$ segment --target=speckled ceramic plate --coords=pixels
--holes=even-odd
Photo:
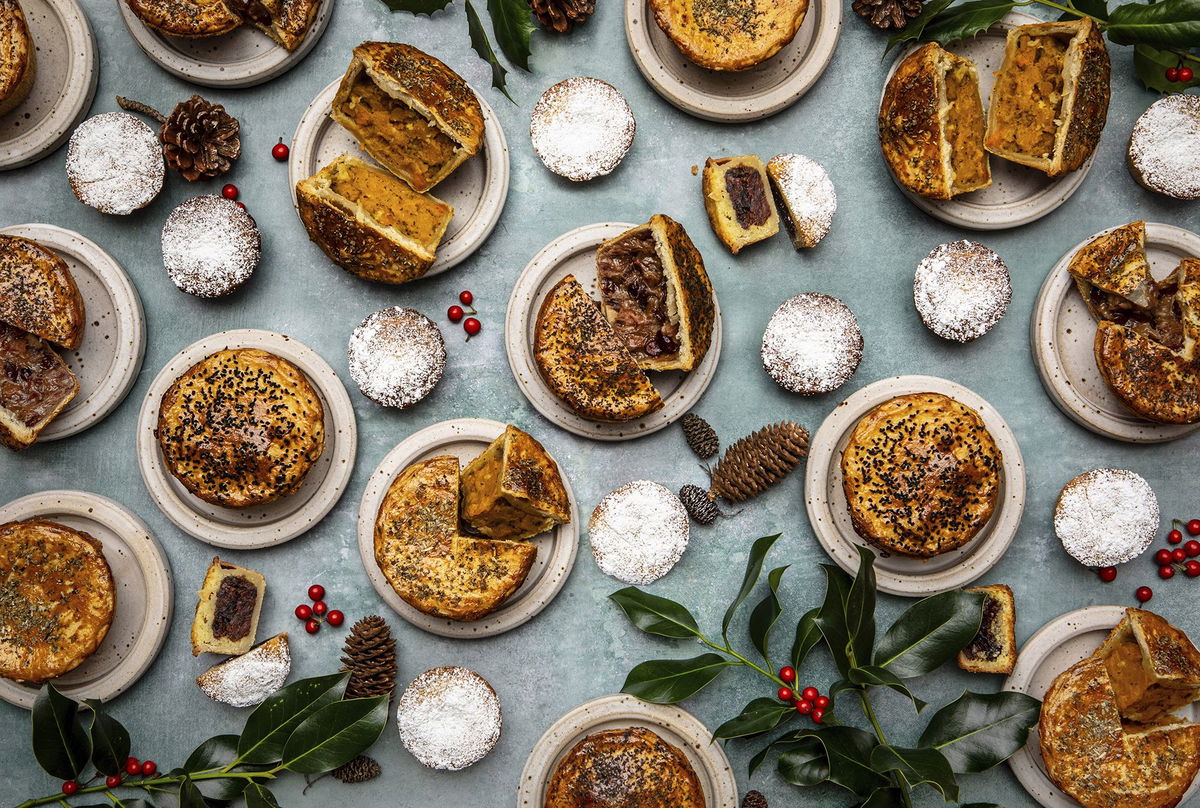
[[[874,566],[879,590],[900,596],[921,597],[967,585],[988,571],[1005,553],[1017,531],[1025,502],[1025,470],[1020,449],[1007,423],[989,403],[962,385],[938,377],[914,375],[887,378],[863,387],[837,406],[822,424],[812,440],[806,468],[805,493],[806,507],[811,525],[822,547],[846,572],[855,573],[859,563],[858,546],[867,544],[854,530],[842,485],[841,458],[855,425],[873,408],[897,396],[926,392],[941,393],[977,411],[1003,456],[1001,487],[994,515],[970,542],[955,550],[926,560],[881,552]]]
[[[1074,611],[1052,620],[1030,638],[1020,650],[1014,669],[1005,682],[1003,689],[1021,692],[1042,700],[1056,677],[1071,666],[1092,654],[1124,616],[1126,609],[1121,606],[1093,606]],[[1078,803],[1053,784],[1046,773],[1041,754],[1037,726],[1030,731],[1027,745],[1009,759],[1009,765],[1020,782],[1037,803],[1048,808],[1078,808]],[[1200,709],[1194,704],[1178,712],[1189,720],[1200,721]],[[1193,783],[1180,802],[1184,806],[1200,789],[1200,780]]]
[[[60,255],[67,264],[84,301],[86,323],[81,344],[75,351],[59,351],[80,382],[80,391],[59,416],[46,427],[38,438],[39,442],[55,440],[76,434],[100,422],[124,400],[137,378],[142,365],[146,332],[143,310],[138,293],[120,265],[95,243],[75,232],[47,224],[23,224],[0,229],[0,233],[32,239]]]
[[[480,454],[493,440],[504,432],[506,425],[497,421],[474,418],[460,418],[436,423],[412,434],[389,452],[368,479],[360,504],[358,520],[358,541],[361,559],[367,574],[380,597],[406,621],[433,634],[460,639],[473,639],[497,635],[518,627],[533,618],[550,603],[564,586],[574,564],[578,545],[579,521],[577,504],[565,468],[558,464],[571,509],[571,521],[530,540],[539,552],[522,586],[496,611],[477,621],[457,621],[428,615],[416,609],[399,597],[379,569],[374,557],[374,526],[379,509],[393,480],[407,467],[418,461],[449,454],[458,457],[464,466]]]
[[[675,372],[649,372],[650,378],[666,405],[660,410],[638,419],[621,423],[609,423],[590,420],[576,414],[550,390],[538,370],[533,353],[534,336],[538,311],[545,296],[555,284],[568,274],[572,275],[596,298],[595,250],[602,243],[636,226],[624,223],[602,223],[580,227],[561,236],[542,249],[525,268],[516,282],[508,304],[505,325],[505,346],[510,366],[522,392],[541,414],[558,426],[580,436],[607,441],[629,440],[647,435],[666,427],[691,409],[700,399],[715,375],[721,347],[722,325],[719,305],[714,297],[715,319],[710,349],[698,367],[689,373]]]
[[[521,773],[516,803],[519,808],[544,808],[546,790],[560,760],[586,735],[607,730],[641,727],[648,729],[684,753],[699,779],[708,808],[738,808],[737,784],[729,761],[721,745],[713,741],[711,732],[695,717],[678,706],[654,705],[623,693],[594,699],[576,707],[559,718],[537,741]]]
[[[459,264],[483,245],[499,220],[508,192],[510,172],[508,146],[500,123],[493,110],[483,97],[476,93],[484,114],[485,130],[483,149],[429,192],[454,207],[454,215],[437,250],[437,258],[423,277],[439,274]],[[292,140],[289,164],[289,176],[293,205],[296,205],[296,184],[314,174],[341,154],[348,153],[369,162],[375,163],[359,146],[354,137],[330,117],[333,99],[340,83],[340,77],[323,89],[311,103],[301,119]]]
[[[137,44],[149,58],[170,73],[193,83],[211,87],[234,88],[254,86],[276,78],[294,67],[313,49],[327,27],[336,0],[322,0],[307,34],[297,49],[290,52],[254,26],[246,24],[225,35],[205,38],[184,38],[163,35],[146,26],[130,9],[124,0],[114,0],[126,25]]]
[[[987,188],[961,195],[951,200],[934,200],[919,196],[898,185],[916,206],[937,219],[959,227],[980,230],[1008,229],[1030,223],[1048,214],[1068,200],[1083,183],[1093,163],[1094,153],[1079,169],[1055,180],[1036,170],[989,154],[993,185]],[[948,46],[949,51],[972,60],[976,65],[985,111],[997,71],[1002,64],[1008,30],[1019,26],[1044,21],[1022,12],[1010,12],[1004,19],[976,37]],[[889,70],[884,88],[901,60],[915,50],[915,46],[903,52]]]
[[[1066,415],[1093,432],[1117,440],[1144,443],[1170,441],[1200,429],[1200,423],[1185,425],[1158,424],[1141,418],[1128,410],[1112,392],[1097,368],[1094,352],[1096,322],[1081,298],[1067,269],[1076,252],[1100,234],[1095,234],[1072,248],[1049,272],[1040,290],[1031,319],[1031,348],[1042,383],[1051,399]],[[1161,279],[1175,269],[1184,256],[1200,256],[1200,236],[1181,228],[1159,223],[1147,223],[1147,255],[1154,276]]]
[[[176,354],[154,379],[147,392],[138,419],[136,440],[139,470],[152,499],[168,519],[190,535],[218,547],[246,550],[278,545],[299,536],[317,524],[331,510],[344,493],[353,469],[357,439],[356,422],[350,400],[340,379],[324,359],[305,345],[284,335],[262,330],[245,329],[220,332],[195,342]],[[155,433],[162,396],[178,377],[206,356],[228,348],[254,348],[268,351],[295,364],[313,384],[324,408],[325,448],[297,492],[265,505],[242,508],[227,508],[208,503],[190,493],[166,469]]]
[[[167,557],[145,523],[121,505],[97,494],[82,491],[52,490],[23,497],[0,508],[0,523],[41,517],[87,533],[103,544],[103,553],[113,575],[116,593],[114,618],[100,647],[77,668],[53,680],[59,690],[74,699],[95,698],[106,702],[122,693],[142,676],[160,652],[170,627],[173,602],[172,576]],[[0,698],[27,709],[32,707],[40,686],[0,679]]]
[[[98,78],[98,49],[87,17],[75,0],[22,0],[22,6],[36,51],[36,72],[34,84],[27,98],[10,112],[0,117],[0,170],[11,169],[30,164],[58,148],[82,119],[91,105]]]
[[[838,0],[810,0],[808,11],[794,39],[771,59],[746,71],[722,72],[705,69],[688,60],[657,25],[647,0],[625,0],[625,27],[628,44],[638,68],[652,88],[671,104],[694,116],[720,122],[750,121],[768,117],[792,105],[814,85],[830,63],[841,32],[842,8]]]

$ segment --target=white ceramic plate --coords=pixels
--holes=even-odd
[[[491,106],[477,93],[484,117],[485,127],[483,149],[430,191],[432,195],[454,207],[454,215],[437,250],[437,258],[423,277],[433,276],[459,264],[482,246],[499,220],[508,192],[510,173],[508,146],[500,123]],[[292,141],[289,164],[289,180],[293,203],[296,207],[296,184],[313,175],[341,154],[348,153],[373,164],[374,160],[361,149],[353,136],[330,118],[333,100],[341,81],[340,77],[324,88],[310,104],[299,122]]]
[[[859,565],[858,546],[867,544],[854,530],[842,486],[841,457],[855,426],[872,408],[895,397],[912,393],[939,392],[977,411],[1003,456],[1001,487],[994,515],[972,540],[956,550],[925,560],[881,553],[874,566],[879,590],[900,596],[921,597],[965,586],[985,573],[1002,557],[1016,534],[1025,503],[1025,471],[1020,449],[1008,425],[989,403],[965,387],[937,377],[915,375],[886,378],[858,390],[833,410],[813,437],[806,467],[805,492],[806,507],[811,525],[824,550],[845,570],[854,575]]]
[[[205,38],[187,38],[166,36],[146,26],[130,9],[124,0],[114,0],[128,29],[136,42],[149,58],[170,73],[193,83],[211,87],[238,88],[261,84],[279,76],[296,66],[311,51],[323,34],[332,15],[335,0],[322,0],[307,34],[297,49],[290,52],[251,24],[246,24],[225,35]]]
[[[562,716],[537,741],[521,773],[517,797],[517,808],[543,808],[546,789],[560,759],[586,736],[595,732],[633,727],[646,727],[683,752],[697,774],[708,808],[738,808],[738,795],[736,781],[729,761],[721,745],[713,741],[711,732],[695,717],[679,707],[650,704],[629,695],[619,694],[597,698],[579,705]]]
[[[750,121],[768,117],[792,105],[814,85],[830,63],[841,32],[842,8],[838,0],[812,0],[801,26],[794,39],[771,59],[746,71],[722,72],[705,69],[689,61],[660,29],[646,0],[625,0],[625,27],[628,44],[638,68],[653,89],[674,106],[694,116],[720,122]]]
[[[58,351],[80,381],[80,391],[64,410],[40,434],[38,442],[51,441],[76,434],[100,422],[122,402],[136,381],[142,365],[146,331],[143,311],[139,295],[120,265],[97,244],[77,233],[49,224],[24,224],[0,229],[2,234],[29,238],[54,251],[66,262],[84,301],[86,323],[81,344],[75,351]]]
[[[1100,234],[1095,234],[1074,247],[1060,259],[1047,276],[1038,295],[1031,320],[1031,348],[1042,383],[1051,399],[1066,415],[1093,432],[1117,440],[1145,443],[1173,440],[1200,429],[1200,423],[1184,425],[1159,424],[1142,419],[1126,408],[1112,392],[1098,370],[1094,354],[1095,320],[1079,294],[1067,268],[1076,252]],[[1156,223],[1146,223],[1147,238],[1146,251],[1154,276],[1160,279],[1175,269],[1184,256],[1200,256],[1200,236],[1178,227]]]
[[[1093,606],[1074,611],[1052,620],[1030,638],[1020,650],[1014,669],[1005,682],[1003,689],[1025,693],[1039,699],[1043,698],[1055,678],[1069,667],[1089,656],[1102,644],[1110,631],[1124,616],[1126,609],[1121,606]],[[1041,754],[1037,726],[1030,731],[1027,745],[1009,759],[1009,764],[1017,778],[1037,803],[1048,808],[1078,808],[1078,803],[1053,784],[1046,773]],[[1179,713],[1192,721],[1200,720],[1200,711],[1194,703]],[[1179,804],[1187,805],[1200,787],[1198,780],[1186,792]]]
[[[714,296],[715,318],[710,350],[697,368],[689,373],[675,372],[650,372],[650,378],[666,405],[658,411],[630,422],[608,423],[589,420],[574,413],[547,386],[537,367],[533,353],[536,318],[544,297],[558,281],[570,273],[596,298],[595,250],[602,243],[634,227],[625,223],[599,223],[578,228],[559,237],[538,252],[517,280],[508,304],[505,325],[505,346],[510,366],[522,392],[540,413],[559,427],[578,435],[599,440],[617,441],[638,438],[662,429],[681,417],[698,402],[715,375],[721,347],[722,326],[719,306]]]
[[[83,531],[100,541],[114,580],[116,593],[114,618],[101,646],[74,670],[52,681],[59,690],[74,699],[93,698],[106,701],[118,696],[138,680],[156,658],[170,629],[173,599],[172,574],[165,554],[145,523],[121,505],[97,494],[81,491],[51,490],[23,497],[0,508],[0,523],[42,517]],[[0,679],[0,698],[20,707],[32,708],[40,686]]]
[[[87,17],[75,0],[22,0],[22,6],[37,54],[35,82],[28,96],[19,106],[0,118],[0,170],[17,168],[32,163],[59,147],[84,116],[91,105],[98,78],[98,51]]]
[[[980,230],[1008,229],[1030,223],[1050,213],[1069,199],[1082,184],[1091,168],[1095,156],[1094,152],[1079,169],[1055,180],[1036,170],[989,154],[993,185],[987,188],[961,195],[951,200],[934,200],[914,194],[896,183],[916,206],[937,219],[959,227]],[[976,65],[985,111],[997,71],[1003,62],[1007,32],[1015,27],[1044,21],[1020,12],[1010,12],[1004,19],[976,37],[948,46],[949,51],[972,60]],[[893,64],[884,83],[884,88],[901,61],[919,47],[913,46],[904,51]]]
[[[472,639],[497,635],[522,625],[548,606],[565,584],[575,560],[579,533],[578,509],[565,467],[558,463],[570,505],[571,521],[530,540],[537,548],[537,556],[522,586],[496,611],[477,621],[457,621],[428,615],[414,608],[400,598],[380,571],[374,557],[374,526],[379,509],[393,480],[407,467],[418,461],[446,454],[457,456],[464,466],[476,457],[505,430],[506,424],[486,419],[462,418],[440,422],[413,433],[389,452],[368,479],[360,504],[358,523],[358,544],[363,565],[377,593],[397,614],[410,623],[433,634],[460,639]]]
[[[139,470],[152,499],[169,519],[188,534],[218,547],[246,550],[279,545],[311,529],[331,510],[343,494],[353,470],[357,440],[356,423],[349,396],[335,372],[315,351],[288,336],[261,330],[245,329],[220,332],[195,342],[176,354],[153,380],[145,396],[137,425],[137,450]],[[155,434],[162,396],[175,380],[199,360],[226,348],[256,348],[271,352],[295,364],[307,377],[318,393],[325,413],[325,449],[296,493],[264,505],[244,508],[227,508],[207,503],[186,490],[165,468]]]

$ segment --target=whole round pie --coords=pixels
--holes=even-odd
[[[393,306],[372,313],[353,331],[348,344],[348,359],[350,374],[364,395],[381,405],[405,409],[418,403],[435,388],[445,371],[447,355],[443,337],[437,325],[415,309]]]
[[[572,181],[587,181],[612,172],[620,163],[632,145],[636,129],[636,125],[632,110],[624,96],[612,85],[599,79],[581,76],[569,78],[548,88],[535,104],[531,119],[530,134],[535,153],[549,170]]]
[[[1174,93],[1165,96],[1156,101],[1139,117],[1132,130],[1127,153],[1128,166],[1134,178],[1147,189],[1176,199],[1189,200],[1200,198],[1200,97],[1192,94]]]
[[[966,239],[938,245],[917,266],[913,283],[914,304],[923,322],[933,333],[945,339],[966,343],[986,334],[1004,315],[1013,295],[1009,271],[999,256],[983,244]]]
[[[584,737],[560,760],[551,777],[545,797],[545,808],[705,808],[706,804],[702,786],[692,765],[684,753],[648,728],[635,726],[599,731]]]
[[[168,471],[190,492],[208,503],[228,507],[243,507],[268,503],[297,491],[323,451],[325,442],[324,411],[320,398],[304,373],[286,359],[259,349],[238,348],[219,351],[198,362],[177,379],[163,395],[155,433]]]
[[[425,671],[410,683],[398,700],[396,713],[397,725],[403,746],[424,766],[438,770],[455,771],[467,768],[485,757],[495,746],[501,735],[503,720],[499,698],[489,683],[480,675],[464,667],[448,666]]]

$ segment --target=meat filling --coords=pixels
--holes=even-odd
[[[1091,301],[1100,318],[1126,327],[1172,350],[1178,351],[1183,347],[1185,338],[1180,307],[1176,297],[1178,290],[1178,278],[1176,272],[1152,286],[1149,293],[1149,306],[1142,307],[1121,296],[1093,287],[1090,291]]]
[[[951,147],[951,162],[954,173],[954,191],[976,188],[988,178],[987,157],[983,148],[984,134],[984,122],[982,105],[977,86],[968,67],[960,64],[951,69],[944,78],[948,105],[944,123],[946,138]]]
[[[630,353],[649,357],[670,356],[678,353],[678,322],[672,322],[668,283],[662,263],[657,253],[653,233],[641,231],[627,236],[620,241],[602,248],[597,256],[597,268],[600,290],[606,306],[616,314],[611,326]]]
[[[221,581],[216,595],[212,628],[212,633],[215,638],[225,638],[235,641],[244,638],[250,631],[250,626],[258,598],[258,591],[254,584],[240,576],[228,576]]]
[[[766,194],[765,179],[760,172],[749,166],[735,166],[724,174],[726,188],[739,225],[745,229],[760,226],[766,223],[770,217],[770,208]]]
[[[75,387],[74,376],[52,348],[42,339],[0,322],[0,405],[11,412],[27,427],[33,427],[43,421]]]
[[[994,147],[1040,158],[1050,158],[1054,153],[1064,89],[1063,64],[1071,39],[1052,35],[1038,35],[1020,34],[1013,57],[1007,60],[997,78],[993,92],[992,125],[988,143]]]

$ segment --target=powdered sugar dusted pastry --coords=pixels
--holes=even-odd
[[[803,155],[789,153],[777,155],[768,162],[766,169],[770,179],[778,213],[786,228],[795,248],[813,247],[822,240],[829,231],[837,203],[835,188],[825,169],[814,160]]]
[[[500,701],[490,684],[477,673],[462,667],[452,666],[431,669],[418,676],[405,690],[397,704],[397,725],[404,747],[425,766],[434,769],[455,771],[467,768],[485,757],[499,740],[503,722]]]
[[[205,195],[186,200],[173,210],[163,227],[161,238],[164,265],[172,282],[182,291],[204,298],[224,296],[236,290],[246,282],[258,266],[261,250],[261,236],[253,218],[233,201],[213,195]]]
[[[1012,297],[1011,279],[1006,265],[994,251],[979,243],[965,239],[938,245],[918,264],[914,279],[914,304],[924,324],[937,335],[945,339],[966,343],[986,334],[1004,315]]]
[[[550,87],[540,98],[533,109],[530,131],[534,151],[549,170],[573,181],[585,181],[611,173],[620,163],[632,145],[636,127],[632,109],[622,94],[609,83],[589,77],[572,77]]]
[[[588,526],[593,555],[602,571],[624,582],[639,585],[648,584],[666,575],[679,560],[687,546],[689,535],[689,522],[686,510],[677,496],[660,483],[637,479],[606,495],[594,511]]]
[[[394,306],[370,314],[353,332],[349,340],[348,355],[350,374],[364,395],[382,405],[404,409],[414,405],[430,393],[438,383],[445,369],[447,356],[443,338],[436,324],[417,310]]]
[[[272,637],[246,653],[218,663],[197,678],[197,684],[204,693],[214,700],[236,707],[245,707],[257,705],[283,686],[291,670],[291,656],[287,632]]]
[[[1053,527],[1065,550],[1083,564],[1090,567],[1112,566],[1130,560],[1144,551],[1154,539],[1159,526],[1159,508],[1155,494],[1144,478],[1129,470],[1102,468],[1089,471],[1074,478],[1061,490],[1055,510]]]
[[[804,293],[786,300],[771,317],[763,336],[761,352],[764,368],[779,385],[792,392],[808,395],[830,392],[844,384],[855,372],[863,356],[863,338],[857,319],[851,310],[839,299],[819,293]]]
[[[1164,97],[1152,104],[1139,118],[1133,128],[1127,153],[1128,165],[1134,178],[1147,189],[1173,198],[1189,200],[1200,198],[1200,96],[1185,94],[1173,94]]]
[[[70,138],[66,162],[67,176],[73,191],[80,201],[104,213],[126,215],[145,206],[155,198],[162,188],[165,174],[165,165],[159,137],[148,125],[131,115],[120,112],[108,112],[91,117],[78,126]]]

